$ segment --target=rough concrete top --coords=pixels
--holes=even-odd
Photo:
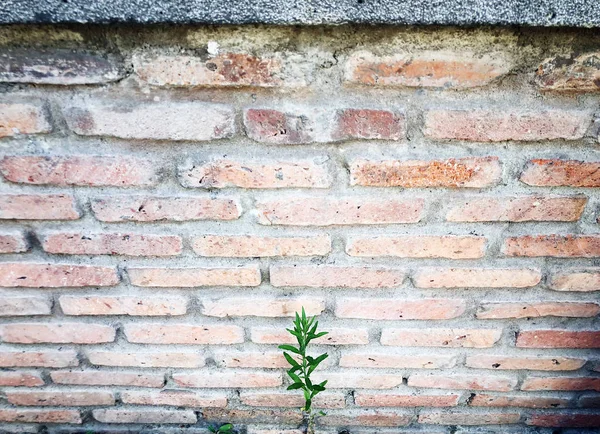
[[[356,23],[389,24],[492,25],[561,26],[600,27],[600,8],[597,0],[1,0],[0,5],[0,23],[165,23],[240,24],[259,23],[270,24],[333,24]]]

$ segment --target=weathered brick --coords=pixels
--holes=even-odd
[[[51,314],[51,302],[48,298],[40,297],[3,297],[0,298],[0,317],[9,316],[22,316],[45,315]]]
[[[505,240],[503,248],[503,253],[508,256],[515,256],[538,257],[548,256],[553,257],[596,257],[600,256],[600,236],[590,235],[554,235],[530,235],[514,237],[510,237]]]
[[[526,422],[527,425],[542,427],[555,427],[578,428],[588,428],[586,427],[597,428],[600,424],[600,415],[595,413],[576,413],[568,412],[570,413],[558,414],[532,414]]]
[[[416,347],[420,346],[425,347],[444,347],[483,348],[492,347],[500,338],[502,333],[502,329],[454,329],[440,328],[428,329],[416,328],[402,329],[398,328],[390,329],[382,329],[381,344],[395,346]]]
[[[325,308],[325,300],[322,298],[310,298],[306,297],[296,298],[288,298],[260,297],[252,296],[254,297],[230,297],[214,300],[208,300],[202,299],[202,314],[206,316],[223,317],[249,316],[268,317],[292,317],[304,308],[308,316],[320,315]]]
[[[125,156],[93,156],[79,155],[77,156],[6,156],[0,162],[0,171],[7,181],[27,184],[67,186],[71,185],[80,186],[114,186],[118,187],[139,186],[152,186],[158,182],[155,163],[147,159],[136,158]]]
[[[591,269],[572,270],[564,269],[560,271],[552,274],[549,284],[549,288],[556,291],[592,292],[600,290],[600,269],[589,268]]]
[[[280,237],[245,235],[203,235],[192,240],[192,248],[199,256],[216,257],[275,257],[280,256],[284,257],[291,256],[324,256],[331,252],[331,237],[325,234],[312,236]]]
[[[129,101],[113,101],[108,103],[88,101],[84,104],[77,104],[66,107],[63,111],[68,127],[78,135],[93,136],[107,136],[128,139],[140,139],[163,140],[204,141],[231,137],[235,133],[234,116],[234,110],[230,107],[218,104],[191,102],[139,102]]]
[[[195,345],[218,344],[229,344],[242,343],[244,340],[243,328],[232,325],[205,325],[179,324],[132,323],[124,325],[124,331],[128,341],[133,343],[158,344],[191,344]]]
[[[115,329],[111,326],[97,324],[64,322],[66,323],[13,323],[0,326],[0,334],[4,342],[13,343],[29,344],[42,343],[64,343],[87,344],[113,342],[115,338]]]
[[[160,197],[138,196],[114,196],[91,199],[91,209],[98,220],[106,222],[124,222],[128,221],[141,222],[215,220],[234,220],[239,218],[241,214],[241,208],[237,201],[232,199],[201,197]]]
[[[142,316],[165,316],[184,315],[187,311],[187,299],[182,297],[167,297],[169,298],[123,296],[119,297],[103,296],[60,296],[59,301],[62,310],[65,315],[119,315]]]
[[[400,140],[404,138],[406,134],[406,122],[404,114],[387,110],[367,109],[346,108],[337,111],[335,122],[332,133],[333,140],[369,139],[390,140]]]
[[[335,312],[336,317],[341,318],[349,318],[383,320],[435,320],[456,318],[462,315],[466,309],[466,304],[464,300],[454,299],[418,299],[412,300],[388,298],[384,299],[379,298],[375,299],[365,298],[343,298],[337,300]]]
[[[304,188],[327,188],[331,186],[331,179],[327,165],[308,160],[302,161],[279,161],[271,163],[267,163],[260,161],[239,161],[222,159],[219,160],[184,166],[179,168],[179,180],[184,187],[213,188],[228,188],[235,187],[251,189]]]
[[[115,404],[115,397],[111,392],[103,391],[77,391],[57,390],[55,391],[6,391],[6,398],[10,404],[22,406],[110,406]]]
[[[53,367],[53,368],[78,366],[79,362],[75,351],[67,350],[25,351],[6,351],[0,351],[0,367]]]
[[[444,88],[455,88],[459,89],[483,86],[508,73],[511,68],[511,63],[504,54],[496,52],[484,55],[476,55],[470,52],[430,51],[422,51],[416,54],[402,54],[391,56],[377,56],[364,50],[351,55],[347,63],[345,73],[345,82],[373,86]]]
[[[465,366],[473,368],[481,369],[528,370],[555,371],[564,371],[577,370],[587,363],[585,359],[562,357],[537,357],[533,356],[527,357],[509,357],[497,355],[478,354],[466,357]]]
[[[388,352],[365,351],[360,353],[350,353],[346,352],[342,353],[339,363],[340,367],[361,368],[385,368],[400,369],[404,368],[419,369],[431,369],[450,368],[456,365],[457,359],[457,355],[417,355],[395,354]]]
[[[447,220],[453,222],[517,222],[540,221],[579,221],[588,199],[583,197],[537,196],[521,196],[519,197],[494,197],[474,198],[462,201],[452,201],[453,207],[446,216]]]
[[[466,158],[424,161],[420,160],[385,160],[379,161],[373,160],[357,159],[350,162],[350,185],[356,185],[376,187],[430,188],[434,187],[453,188],[483,188],[495,185],[501,181],[502,169],[499,159],[495,157],[466,157]]]
[[[293,198],[277,199],[257,202],[256,207],[258,215],[258,222],[263,225],[319,226],[344,225],[373,225],[407,223],[416,223],[423,217],[424,199],[389,199],[385,200],[359,197],[342,199],[334,198]]]
[[[541,274],[540,270],[534,269],[497,269],[475,268],[422,268],[417,271],[413,277],[414,285],[420,288],[502,288],[506,287],[517,288],[524,288],[537,285],[541,279]]]
[[[103,423],[132,423],[155,424],[187,424],[196,423],[197,419],[196,414],[190,410],[173,410],[135,409],[118,408],[120,409],[96,409],[92,411],[94,419]]]
[[[6,408],[4,409],[0,409],[0,422],[14,422],[37,423],[51,423],[55,424],[59,423],[74,424],[81,424],[82,420],[79,411],[72,410],[40,409],[14,409]]]
[[[373,427],[389,427],[408,426],[412,421],[414,416],[407,414],[400,414],[387,411],[364,411],[360,413],[351,415],[331,414],[322,416],[317,419],[317,424],[327,426],[350,426]]]
[[[40,374],[39,373],[6,371],[0,371],[0,386],[7,387],[18,387],[22,386],[27,387],[32,387],[43,386],[45,383]]]
[[[600,395],[583,395],[585,396],[581,396],[578,400],[578,403],[579,407],[584,408],[600,408]]]
[[[520,423],[521,414],[517,413],[475,413],[457,412],[447,413],[421,412],[419,415],[418,422],[424,424],[453,425],[504,425]]]
[[[227,397],[224,395],[203,395],[192,392],[180,390],[171,391],[163,390],[159,392],[142,391],[144,392],[134,391],[125,391],[121,392],[121,401],[126,404],[161,406],[170,406],[198,408],[211,407],[224,408],[227,404]]]
[[[248,137],[256,141],[269,144],[285,145],[298,144],[305,144],[317,141],[314,120],[303,114],[296,114],[272,109],[256,108],[251,108],[244,111],[244,124],[246,133]]]
[[[515,378],[489,375],[482,376],[473,374],[469,375],[453,374],[411,374],[408,379],[408,386],[413,387],[449,389],[486,390],[489,391],[499,391],[504,392],[513,390],[518,382]]]
[[[417,236],[402,235],[398,236],[355,236],[348,239],[345,252],[351,256],[370,257],[385,256],[411,258],[438,258],[461,259],[474,259],[483,257],[485,252],[486,238],[477,236]]]
[[[299,425],[302,421],[302,415],[297,409],[289,410],[275,409],[277,410],[265,409],[209,409],[203,409],[202,414],[207,421],[211,421],[228,422],[234,424],[245,424],[252,423],[281,425]]]
[[[516,346],[524,348],[591,348],[600,348],[600,331],[570,330],[555,330],[531,330],[519,331],[517,335]]]
[[[567,391],[581,391],[588,390],[600,392],[600,377],[534,377],[530,376],[525,378],[521,386],[521,390],[528,391],[548,390]]]
[[[596,52],[589,52],[576,56],[573,53],[570,57],[558,56],[545,59],[538,67],[536,75],[536,82],[539,88],[544,91],[573,92],[596,92],[600,91],[600,53]]]
[[[25,252],[29,250],[29,244],[25,238],[24,234],[20,232],[13,233],[0,233],[0,254],[5,253],[20,253]]]
[[[456,406],[460,398],[460,394],[431,395],[433,394],[401,394],[397,393],[391,394],[378,394],[363,392],[359,392],[354,395],[355,404],[362,407],[449,407]]]
[[[247,432],[250,434],[304,434],[303,430],[299,429],[264,429],[252,427],[248,427]],[[317,433],[321,434],[318,430]]]
[[[304,397],[296,393],[271,393],[241,392],[240,399],[243,404],[255,407],[290,407],[299,408],[303,406],[304,402]],[[320,393],[313,401],[313,405],[317,408],[328,409],[345,408],[345,395],[336,393]]]
[[[312,382],[321,382],[327,380],[327,389],[393,389],[402,384],[403,379],[402,375],[385,373],[364,373],[347,370],[348,371],[336,372],[318,373],[316,370],[313,374],[314,380],[311,376]]]
[[[49,288],[72,287],[105,286],[113,286],[119,283],[119,278],[115,268],[109,267],[78,265],[56,264],[28,263],[2,263],[0,266],[0,286],[11,287]]]
[[[128,274],[132,285],[144,287],[190,287],[213,286],[256,286],[260,285],[261,281],[260,271],[258,266],[251,266],[242,267],[200,268],[135,268],[131,267],[126,270]]]
[[[16,219],[17,220],[77,220],[81,216],[73,196],[68,194],[39,195],[37,194],[0,194],[0,220]]]
[[[23,134],[32,134],[47,133],[52,131],[52,127],[47,116],[45,109],[41,105],[13,103],[2,103],[0,106],[0,138],[15,136]]]
[[[369,343],[368,330],[364,328],[335,328],[327,327],[328,334],[313,341],[315,344],[332,345],[363,345]],[[296,339],[286,331],[280,328],[268,327],[252,327],[250,331],[251,333],[251,341],[255,343],[264,344],[277,344],[296,343]]]
[[[600,305],[593,303],[561,302],[532,303],[526,302],[521,302],[519,303],[485,303],[480,306],[476,315],[478,319],[494,319],[517,318],[532,318],[549,316],[562,317],[594,317],[600,313]]]
[[[307,287],[320,288],[324,287],[355,288],[391,288],[400,286],[404,280],[405,270],[395,268],[379,267],[355,266],[311,265],[271,265],[270,270],[270,281],[273,286],[280,287]]]
[[[202,367],[205,363],[204,356],[197,353],[173,352],[132,352],[126,353],[122,352],[98,351],[90,351],[85,354],[92,365],[106,366],[129,367],[146,367],[150,368],[163,367],[192,368]]]
[[[88,371],[56,371],[49,373],[52,380],[55,384],[72,385],[103,386],[123,386],[144,387],[161,388],[165,383],[164,374],[156,373],[150,373],[103,371],[86,370]]]
[[[553,408],[568,407],[571,399],[541,396],[521,395],[495,395],[478,393],[470,398],[468,402],[470,406],[483,407],[513,407],[536,408]]]
[[[600,162],[570,160],[550,159],[533,159],[528,162],[519,179],[523,183],[534,186],[596,187],[600,187],[600,176],[597,171],[600,169]]]
[[[214,372],[180,373],[173,373],[173,381],[180,387],[203,388],[253,388],[276,387],[281,386],[282,382],[282,377],[280,372],[243,372],[231,370],[224,370],[226,371]]]
[[[281,351],[270,351],[266,352],[248,351],[238,351],[234,352],[229,351],[225,352],[219,352],[212,355],[218,367],[233,368],[288,368],[289,364],[283,355]],[[327,362],[323,362],[321,366],[325,366]]]

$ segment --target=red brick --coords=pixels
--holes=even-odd
[[[109,267],[62,264],[23,263],[2,263],[0,266],[0,286],[12,287],[50,288],[71,287],[112,286],[118,284],[120,280],[115,268]]]
[[[541,274],[540,270],[534,269],[497,269],[475,268],[421,268],[415,274],[413,278],[415,286],[422,288],[502,288],[506,287],[517,288],[524,288],[537,285],[541,279]]]
[[[181,387],[202,388],[254,388],[277,387],[281,386],[282,382],[281,372],[250,372],[246,371],[224,370],[225,371],[211,372],[181,373],[173,373],[173,379],[176,384]]]
[[[173,410],[135,409],[118,408],[120,409],[96,409],[92,411],[94,419],[102,423],[123,423],[162,424],[192,424],[197,422],[196,414],[190,410]]]
[[[434,139],[445,139],[484,142],[519,141],[536,141],[561,139],[566,140],[574,140],[581,139],[590,125],[590,114],[582,111],[544,110],[534,112],[514,111],[501,110],[431,110],[425,113],[425,125],[423,131],[426,137]]]
[[[325,308],[325,300],[322,298],[310,298],[306,297],[298,298],[290,298],[260,297],[253,296],[251,297],[230,297],[214,300],[202,300],[202,314],[206,316],[223,317],[251,316],[266,317],[292,317],[304,308],[308,316],[320,315]]]
[[[508,256],[542,257],[546,256],[553,257],[600,257],[600,236],[588,235],[526,235],[528,236],[510,237],[505,240],[503,248],[503,253]]]
[[[152,368],[163,367],[192,368],[203,367],[205,364],[204,356],[196,353],[174,352],[130,352],[90,351],[86,354],[89,361],[92,365],[126,367],[145,367]]]
[[[160,197],[138,196],[111,196],[91,200],[91,209],[98,220],[106,222],[124,222],[128,221],[141,222],[182,221],[211,220],[234,220],[239,218],[241,214],[241,208],[237,201],[232,199],[201,197]]]
[[[75,351],[68,350],[24,351],[7,351],[0,351],[0,367],[53,367],[53,368],[78,366],[79,362]]]
[[[600,415],[592,413],[570,413],[564,414],[534,414],[525,422],[528,425],[543,427],[555,427],[578,428],[585,428],[587,427],[596,428],[600,426]]]
[[[518,332],[516,343],[516,347],[529,348],[577,348],[588,349],[600,348],[600,331],[566,330],[530,330]]]
[[[502,333],[502,329],[458,329],[436,328],[432,329],[412,328],[404,329],[397,328],[393,329],[382,329],[381,342],[384,345],[414,347],[434,347],[483,348],[492,347],[500,338]]]
[[[364,328],[337,328],[325,327],[329,334],[312,341],[316,344],[329,345],[363,345],[369,343],[368,330]],[[257,327],[251,327],[251,341],[255,343],[264,344],[277,344],[296,343],[296,339],[287,332],[281,328]]]
[[[419,369],[429,369],[450,368],[455,366],[457,359],[456,355],[417,355],[393,354],[388,351],[382,353],[380,352],[367,351],[359,353],[350,353],[346,352],[342,354],[339,363],[339,367],[362,368],[385,368],[400,369],[404,368]]]
[[[368,139],[391,140],[400,140],[404,138],[406,134],[406,123],[405,116],[401,113],[397,113],[386,110],[362,109],[346,108],[337,111],[335,125],[332,134],[334,140]]]
[[[600,167],[600,163],[595,162],[571,160],[549,159],[535,159],[529,161],[526,166],[520,177],[520,181],[526,184],[534,186],[556,186],[579,187],[600,187],[600,175],[597,174]]]
[[[271,265],[270,270],[270,280],[272,285],[278,287],[302,287],[325,288],[330,287],[337,288],[391,288],[400,286],[404,280],[405,270],[395,268],[379,267],[347,266],[319,265]]]
[[[311,378],[315,382],[321,382],[328,379],[327,389],[393,389],[402,384],[403,379],[402,375],[385,373],[364,373],[347,370],[349,371],[320,373],[315,372]]]
[[[18,386],[32,387],[43,386],[45,383],[40,374],[36,373],[22,372],[4,371],[0,371],[0,386],[7,387],[20,387]]]
[[[79,411],[72,410],[28,409],[0,409],[0,422],[13,422],[36,423],[52,423],[81,424],[82,420]]]
[[[42,241],[42,248],[49,253],[91,255],[116,255],[139,256],[168,256],[179,255],[182,250],[182,242],[181,237],[168,235],[143,235],[131,233],[90,233],[75,232],[71,233],[57,233],[45,235]]]
[[[121,392],[121,401],[126,404],[161,406],[170,406],[194,408],[215,407],[222,408],[227,406],[227,397],[224,395],[218,395],[214,396],[179,390],[171,391],[163,390],[159,392],[140,391],[125,391]]]
[[[376,410],[378,411],[364,411],[358,414],[347,415],[333,414],[322,416],[317,419],[317,424],[328,426],[350,426],[373,427],[396,427],[409,425],[413,419],[413,415],[403,414],[399,414],[391,412],[382,411]]]
[[[600,91],[600,68],[598,65],[599,52],[589,52],[576,56],[573,54],[568,57],[558,56],[545,59],[538,68],[536,76],[536,83],[542,91],[575,92],[596,92]]]
[[[257,202],[258,222],[263,225],[319,226],[344,225],[375,225],[405,223],[416,223],[423,217],[424,199],[389,199],[385,200],[359,197],[342,199],[334,198],[307,198],[291,197]]]
[[[103,391],[71,391],[61,390],[59,391],[7,391],[6,396],[7,400],[10,404],[22,406],[110,406],[115,404],[115,400],[114,396],[111,392]]]
[[[299,426],[302,422],[302,414],[298,409],[290,410],[274,409],[276,410],[266,409],[211,409],[209,408],[202,411],[205,420],[210,421],[217,421],[222,422],[226,421],[233,424],[245,424],[252,423],[282,425],[294,425]]]
[[[473,368],[481,369],[530,370],[553,371],[564,371],[577,370],[587,363],[585,359],[561,357],[510,357],[495,355],[478,354],[466,357],[465,366]]]
[[[131,267],[126,270],[128,274],[132,285],[144,287],[190,287],[213,286],[258,286],[261,282],[261,276],[258,266],[251,265],[242,267],[200,268],[135,268]]]
[[[468,400],[469,406],[484,407],[513,407],[536,408],[551,408],[568,407],[570,404],[570,399],[541,396],[521,395],[495,395],[478,393]]]
[[[469,375],[453,374],[436,375],[428,374],[412,374],[408,379],[408,386],[413,387],[448,389],[484,390],[491,391],[499,391],[504,392],[513,390],[518,382],[515,378],[489,375],[484,376],[473,374]]]
[[[562,317],[594,317],[600,313],[600,305],[593,303],[559,302],[533,303],[522,302],[518,303],[487,303],[480,305],[476,315],[478,319],[494,319],[517,318],[532,318],[549,316]]]
[[[4,103],[0,105],[0,138],[15,136],[22,134],[30,134],[47,133],[51,131],[52,127],[49,122],[46,112],[41,106],[32,104]]]
[[[600,290],[600,269],[589,268],[591,269],[572,270],[566,269],[552,274],[549,284],[549,288],[556,291],[592,292]]]
[[[95,296],[60,296],[59,301],[62,310],[65,315],[119,315],[142,316],[165,316],[184,315],[187,311],[187,299],[182,297],[171,297],[167,298],[122,296],[123,297]]]
[[[215,188],[227,188],[236,187],[252,189],[299,188],[327,188],[331,186],[331,179],[327,165],[308,160],[304,161],[281,161],[270,163],[265,163],[261,161],[238,161],[221,159],[214,161],[196,164],[189,168],[182,168],[179,172],[179,180],[184,187]]]
[[[151,186],[157,184],[156,164],[149,160],[124,156],[82,156],[6,156],[0,163],[0,171],[6,180],[17,183],[67,186],[71,185],[82,186]]]
[[[449,407],[456,406],[460,398],[459,394],[434,395],[428,394],[376,394],[363,392],[359,392],[354,395],[356,405],[363,407]]]
[[[384,320],[434,320],[455,318],[460,316],[466,311],[466,304],[464,300],[452,299],[419,299],[411,300],[390,298],[392,299],[350,298],[342,298],[337,300],[335,312],[336,317],[341,318],[350,318]]]
[[[304,405],[304,397],[296,393],[259,393],[241,392],[240,397],[242,404],[255,407],[290,407],[299,408]],[[325,393],[321,393],[313,401],[313,405],[317,408],[326,409],[345,408],[345,397],[343,394]]]
[[[102,371],[86,370],[88,371],[55,371],[50,373],[52,381],[57,384],[70,385],[105,386],[121,386],[144,387],[161,388],[165,383],[164,374],[154,373],[149,373]]]
[[[124,331],[128,341],[133,343],[156,344],[191,344],[195,345],[218,344],[231,344],[242,343],[244,340],[244,333],[242,328],[234,325],[207,325],[183,324],[134,323],[124,325]]]
[[[323,234],[324,235],[289,237],[271,237],[248,235],[231,236],[223,235],[204,235],[193,239],[192,248],[199,256],[216,257],[275,257],[280,256],[284,257],[291,256],[324,256],[331,252],[331,236]]]
[[[5,324],[0,327],[0,333],[4,342],[13,343],[29,344],[40,343],[64,343],[87,344],[113,342],[115,339],[115,329],[111,326],[98,324],[80,323],[13,323],[9,324]]]
[[[345,81],[357,84],[375,86],[442,88],[455,88],[459,89],[483,86],[508,73],[511,67],[511,63],[502,53],[493,53],[482,56],[467,52],[433,51],[425,51],[415,54],[402,54],[391,56],[376,56],[368,52],[361,51],[351,55],[346,66]]]
[[[522,196],[518,197],[492,197],[474,198],[462,201],[452,201],[453,207],[446,216],[447,221],[458,222],[517,222],[540,221],[575,221],[579,220],[587,202],[587,197],[530,196]]]
[[[41,297],[3,297],[0,298],[0,317],[9,316],[23,316],[46,315],[51,314],[51,302],[49,299]]]
[[[501,181],[502,175],[501,165],[497,157],[468,157],[466,158],[424,161],[420,160],[385,160],[381,161],[358,159],[350,162],[350,181],[351,185],[379,187],[429,188],[433,187],[454,188],[482,188],[496,185]]]
[[[25,252],[29,250],[29,244],[25,238],[24,233],[2,233],[0,236],[0,253],[20,253]]]
[[[231,107],[219,104],[191,102],[142,102],[136,103],[131,100],[124,100],[105,103],[89,101],[67,107],[63,111],[68,127],[76,134],[87,136],[105,136],[129,139],[204,141],[231,137],[235,133],[234,116],[234,111]]]
[[[244,124],[246,133],[248,137],[256,141],[269,144],[287,145],[294,144],[306,144],[316,141],[314,120],[302,114],[295,114],[287,112],[270,109],[249,108],[244,111]]]
[[[461,412],[445,413],[423,412],[419,415],[418,422],[424,424],[453,425],[504,425],[520,423],[521,414],[517,413],[467,413]]]
[[[40,195],[36,194],[0,194],[0,220],[16,219],[17,220],[76,220],[80,218],[80,213],[77,208],[74,196],[67,194]]]
[[[528,391],[550,390],[565,391],[581,391],[590,390],[600,392],[600,378],[596,377],[530,377],[525,378],[521,386],[521,390]]]

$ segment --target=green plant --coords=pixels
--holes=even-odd
[[[318,332],[318,321],[313,317],[308,319],[303,306],[301,316],[296,312],[294,323],[294,329],[285,329],[297,339],[298,346],[288,345],[280,345],[279,348],[284,350],[283,355],[291,366],[287,373],[293,382],[286,390],[293,390],[302,389],[305,400],[305,404],[302,410],[307,421],[307,433],[311,434],[314,433],[314,414],[312,408],[312,403],[315,396],[319,393],[325,390],[326,380],[318,384],[314,384],[309,377],[322,361],[323,362],[328,356],[327,352],[315,358],[307,355],[306,353],[309,343],[313,340],[328,334],[328,332]],[[295,358],[286,351],[294,354],[298,357]]]
[[[233,425],[229,423],[218,426],[212,425],[211,424],[208,428],[210,432],[217,434],[232,434],[235,432],[233,428]]]

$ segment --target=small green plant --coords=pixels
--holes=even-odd
[[[283,355],[291,366],[287,373],[293,382],[286,390],[293,390],[302,389],[304,396],[305,404],[302,409],[307,425],[307,434],[314,434],[314,415],[312,407],[312,403],[315,396],[319,393],[325,390],[326,380],[318,384],[314,384],[309,377],[322,361],[323,362],[328,356],[327,352],[315,358],[307,355],[306,353],[309,343],[313,340],[328,334],[328,332],[318,332],[318,322],[315,317],[307,318],[304,307],[301,314],[296,313],[294,323],[294,329],[285,329],[297,339],[298,346],[288,345],[280,345],[279,348],[284,350]],[[295,358],[286,351],[294,354],[298,357]]]
[[[235,433],[234,428],[233,430],[233,425],[229,423],[218,426],[214,425],[209,426],[208,428],[211,433],[220,434],[231,434]]]

